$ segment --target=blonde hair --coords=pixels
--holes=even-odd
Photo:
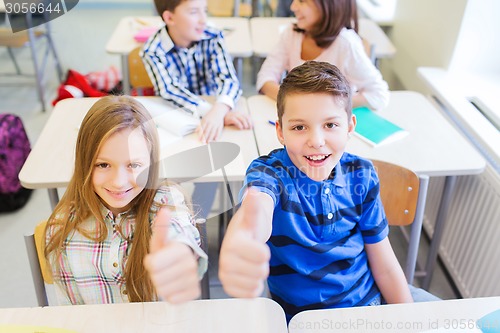
[[[52,263],[56,266],[53,271],[60,272],[60,258],[64,250],[65,242],[72,232],[76,231],[92,241],[99,242],[104,241],[107,235],[107,228],[101,212],[102,205],[99,197],[94,191],[92,180],[95,161],[102,145],[111,135],[126,129],[140,129],[146,140],[150,151],[150,164],[147,182],[142,192],[133,199],[131,209],[124,218],[135,218],[135,226],[133,239],[128,239],[129,245],[133,243],[127,260],[124,274],[129,301],[134,302],[155,300],[156,296],[151,282],[143,266],[143,260],[149,249],[149,241],[151,237],[151,229],[149,221],[149,217],[159,183],[159,146],[157,130],[150,115],[144,106],[131,97],[125,96],[107,96],[98,100],[90,109],[83,120],[77,137],[74,172],[65,193],[48,220],[47,229],[52,227],[54,231],[45,248],[45,256],[54,255]],[[84,229],[83,222],[89,218],[96,218],[97,226],[91,231]]]

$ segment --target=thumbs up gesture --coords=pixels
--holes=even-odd
[[[197,260],[191,248],[185,244],[175,240],[169,239],[170,225],[170,211],[166,208],[161,208],[154,220],[152,236],[150,242],[150,253],[145,257],[144,264],[147,271],[159,297],[171,303],[179,303],[198,298],[201,292],[198,278],[197,265]]]
[[[256,297],[262,294],[264,287],[264,281],[269,274],[269,266],[270,252],[269,248],[265,243],[270,236],[272,227],[272,217],[274,206],[273,200],[269,195],[250,189],[247,193],[240,208],[231,221],[222,244],[219,263],[219,277],[226,292],[233,297]]]

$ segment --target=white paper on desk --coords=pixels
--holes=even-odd
[[[167,131],[174,135],[181,137],[194,132],[199,124],[199,119],[187,112],[173,106],[169,103],[160,99],[155,99],[153,100],[145,98],[137,98],[138,101],[143,104],[150,113],[158,127]]]

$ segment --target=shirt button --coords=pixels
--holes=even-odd
[[[118,267],[118,263],[116,262],[114,262],[113,265],[113,267],[116,267],[114,268]]]
[[[330,212],[327,216],[328,219],[332,219],[333,218],[333,214],[331,213]]]
[[[127,291],[125,288],[122,293],[124,294],[122,295],[127,295]]]
[[[324,192],[325,194],[329,194],[330,193],[330,189],[328,188],[326,188]]]

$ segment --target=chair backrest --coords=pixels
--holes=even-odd
[[[140,89],[143,88],[152,88],[153,84],[151,81],[140,56],[141,46],[138,46],[129,53],[128,58],[129,81],[132,88]]]
[[[204,252],[208,255],[208,238],[207,231],[206,220],[202,219],[196,220],[196,226],[200,234],[201,243],[201,247]],[[201,299],[210,299],[210,290],[209,277],[209,273],[208,268],[200,282],[201,290]]]
[[[45,231],[46,221],[41,221],[35,228],[34,232],[24,236],[32,277],[34,283],[37,300],[39,306],[45,306],[49,305],[45,285],[45,283],[52,284],[53,282],[49,266],[44,255]]]
[[[419,177],[413,171],[391,163],[380,161],[372,160],[378,174],[380,182],[380,193],[389,225],[398,226],[403,226],[411,224],[414,220],[417,207],[419,190]]]

